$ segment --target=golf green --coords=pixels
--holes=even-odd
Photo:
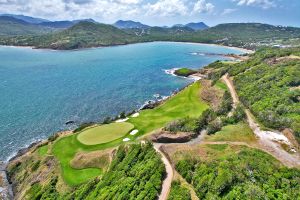
[[[70,162],[78,152],[82,152],[83,151],[88,152],[105,149],[116,146],[123,143],[122,139],[133,127],[139,131],[137,135],[132,136],[128,134],[128,138],[132,141],[139,136],[153,131],[164,126],[167,123],[174,120],[186,117],[197,117],[201,115],[203,111],[210,107],[200,98],[201,84],[198,82],[193,84],[169,99],[164,103],[156,108],[151,110],[145,110],[141,111],[139,116],[135,118],[131,118],[124,124],[130,124],[132,128],[127,131],[123,131],[123,135],[116,137],[114,133],[102,135],[98,134],[94,137],[89,135],[89,138],[93,138],[93,141],[96,141],[95,137],[98,137],[96,145],[87,145],[79,141],[79,135],[91,129],[93,135],[98,132],[100,126],[92,128],[88,128],[79,133],[60,138],[53,144],[52,152],[61,164],[62,176],[67,184],[71,186],[76,186],[87,181],[99,176],[103,173],[101,169],[97,168],[89,168],[80,170],[74,169],[70,166]],[[116,130],[120,129],[120,124],[113,123],[111,128]],[[104,139],[109,142],[104,143]],[[116,133],[120,134],[121,132]]]
[[[122,123],[113,123],[105,125],[102,125],[86,129],[77,136],[77,138],[82,144],[89,145],[94,145],[106,143],[120,138],[124,136],[131,130],[134,128],[134,125],[130,123],[124,122],[120,122]]]

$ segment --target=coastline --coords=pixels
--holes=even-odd
[[[26,48],[34,50],[40,50],[59,51],[76,51],[85,50],[102,48],[113,47],[123,46],[136,44],[153,43],[157,42],[174,43],[192,44],[195,45],[202,45],[211,46],[222,47],[226,48],[240,51],[244,53],[251,54],[255,52],[254,50],[247,49],[239,47],[227,46],[219,44],[207,43],[188,42],[169,41],[152,41],[148,42],[141,42],[125,44],[120,44],[105,46],[99,46],[82,48],[74,49],[60,49],[42,48],[38,48],[34,46],[22,46],[4,45],[0,45],[0,47],[19,48]]]
[[[187,44],[202,45],[211,46],[224,47],[230,49],[242,51],[243,53],[252,54],[256,52],[253,50],[242,48],[241,47],[227,46],[220,44],[208,43],[204,43],[188,42],[176,42],[175,40],[175,43],[183,43]]]
[[[47,138],[43,139],[37,139],[25,145],[10,155],[8,157],[6,160],[1,160],[6,164],[7,164],[14,161],[23,156],[29,153],[33,152],[38,148],[51,142],[49,138],[52,137],[58,138],[60,137],[64,137],[75,133],[76,128],[75,128],[71,130],[65,130],[57,132],[54,133]],[[179,89],[172,91],[171,95],[165,96],[161,96],[161,99],[156,99],[154,100],[152,99],[145,101],[145,103],[140,106],[139,109],[129,112],[128,116],[132,114],[133,113],[138,113],[143,110],[148,109],[152,109],[160,105],[191,85],[197,81],[198,81],[202,78],[198,76],[190,77],[186,77],[169,74],[169,75],[181,78],[193,80],[193,81],[189,83],[185,86]],[[101,124],[100,122],[96,122],[94,123]]]
[[[166,97],[159,101],[157,100],[149,100],[144,103],[140,108],[150,106],[148,105],[153,106],[152,104],[158,104],[167,100],[178,93],[180,91],[184,89],[193,83],[199,80],[204,77],[199,76],[199,74],[191,75],[187,77],[179,76],[174,73],[176,69],[180,69],[178,68],[172,68],[174,69],[165,70],[163,71],[167,74],[177,77],[191,80],[191,83],[189,83],[184,87],[180,89],[177,91],[172,91],[171,95]],[[16,151],[11,153],[11,155],[8,155],[6,160],[4,162],[8,163],[16,158],[25,154],[35,145],[39,146],[40,145],[48,142],[48,139],[43,139],[39,138],[39,139],[32,140],[31,142],[25,145]],[[132,43],[134,44],[153,43],[157,42],[172,43],[181,43],[186,44],[201,45],[216,46],[220,47],[231,48],[230,47],[214,44],[198,43],[182,42],[162,41],[155,41],[153,42]],[[17,48],[23,48],[37,50],[38,50],[62,51],[60,50],[46,49],[39,49],[32,46],[24,46],[0,45],[0,47]],[[105,47],[93,47],[89,48],[85,48],[88,49],[92,49],[103,48]],[[61,132],[57,132],[52,135],[60,135]],[[109,46],[107,47],[125,46],[123,45],[116,45],[114,46]],[[62,50],[64,51],[75,51],[73,50]],[[129,44],[124,44],[127,45],[131,45]],[[76,49],[79,50],[83,50],[81,49]],[[71,132],[73,131],[75,130],[71,130]]]

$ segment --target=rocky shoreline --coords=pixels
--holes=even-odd
[[[0,161],[0,199],[3,200],[9,200],[13,199],[13,193],[12,186],[9,181],[7,174],[6,167],[6,163]]]
[[[21,149],[13,156],[6,162],[0,161],[0,200],[9,200],[13,199],[14,194],[13,193],[13,187],[10,182],[10,179],[7,173],[7,165],[12,162],[16,161],[25,155],[33,152],[40,147],[47,144],[52,141],[59,137],[74,133],[74,129],[70,131],[65,131],[56,133],[48,138],[48,139],[36,141],[30,144],[26,147]],[[180,89],[173,91],[170,96],[166,96],[154,95],[156,100],[150,100],[146,102],[139,108],[137,112],[142,110],[149,109],[153,109],[162,104],[171,98],[191,85],[191,83],[186,86]],[[159,136],[157,135],[156,140],[154,136],[152,141],[162,142],[167,141],[172,142],[176,142],[180,143],[188,141],[194,138],[196,135],[189,133],[185,133],[180,137],[172,138],[169,133],[165,138],[164,134]],[[194,82],[202,78],[198,77],[194,79]]]

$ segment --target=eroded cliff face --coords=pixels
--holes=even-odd
[[[13,198],[13,194],[11,185],[10,184],[8,181],[6,171],[6,165],[5,163],[0,161],[0,199],[3,200],[9,200]]]
[[[39,147],[45,143],[37,143],[29,147],[17,156],[10,160],[8,164],[4,167],[4,171],[6,170],[7,179],[11,185],[10,185],[9,189],[10,195],[14,194],[13,199],[20,200],[28,199],[28,195],[31,191],[30,190],[34,184],[38,183],[42,185],[47,184],[54,178],[58,180],[57,181],[59,186],[58,188],[62,190],[68,190],[67,186],[64,184],[59,172],[59,165],[57,161],[54,156],[42,153],[39,151]]]

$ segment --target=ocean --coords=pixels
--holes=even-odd
[[[73,129],[74,125],[66,125],[66,121],[75,121],[76,125],[86,122],[98,122],[107,117],[113,117],[123,111],[128,112],[137,109],[148,100],[154,99],[155,94],[166,96],[170,95],[174,90],[179,89],[192,82],[192,80],[168,75],[163,70],[183,67],[200,68],[214,61],[227,59],[220,56],[215,56],[211,54],[221,54],[230,53],[241,54],[241,51],[224,47],[207,45],[165,42],[146,43],[102,48],[85,49],[73,51],[38,50],[29,48],[0,47],[0,160],[6,160],[20,149],[39,139],[44,139],[59,131]]]

